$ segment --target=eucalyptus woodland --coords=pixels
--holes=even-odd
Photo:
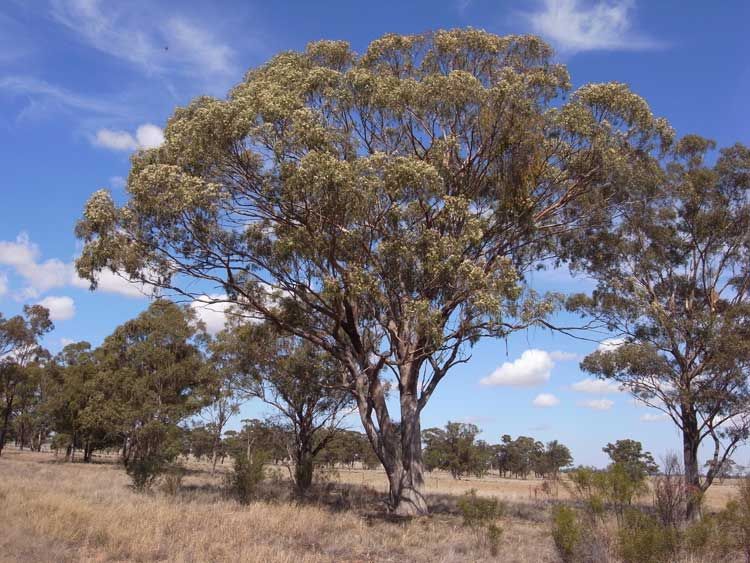
[[[481,337],[504,337],[512,331],[544,321],[557,301],[527,290],[524,273],[552,254],[559,235],[605,213],[615,185],[648,172],[655,154],[672,140],[669,125],[653,116],[646,102],[621,83],[587,84],[572,92],[566,68],[553,62],[551,48],[534,36],[499,36],[468,28],[417,35],[384,35],[358,55],[343,41],[312,42],[304,52],[284,52],[253,70],[223,99],[201,97],[176,110],[166,125],[164,145],[134,154],[124,206],[117,206],[106,189],[92,194],[76,231],[85,244],[76,269],[95,286],[98,273],[106,268],[187,298],[209,295],[278,326],[330,354],[344,366],[339,384],[353,395],[364,430],[388,476],[392,510],[403,515],[426,514],[419,416],[440,382]]]

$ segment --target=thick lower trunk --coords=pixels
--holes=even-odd
[[[314,465],[312,453],[306,448],[299,452],[298,451],[294,473],[295,485],[298,495],[303,496],[306,494],[312,484],[312,482],[314,471]]]
[[[401,392],[401,426],[400,430],[401,452],[400,461],[398,469],[390,480],[392,489],[397,480],[398,490],[392,492],[392,498],[394,502],[394,513],[403,516],[413,516],[426,515],[429,511],[424,494],[424,467],[422,456],[420,415],[416,395],[409,392]]]

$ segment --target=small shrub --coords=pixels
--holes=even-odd
[[[707,516],[702,519],[687,526],[684,530],[682,536],[682,546],[684,551],[689,554],[697,557],[701,560],[705,560],[704,556],[711,545],[718,538],[715,517]]]
[[[504,512],[504,506],[495,498],[485,498],[477,496],[475,489],[471,489],[458,500],[458,507],[463,517],[464,525],[471,527],[486,525],[494,521],[502,516]]]
[[[493,557],[497,557],[499,553],[499,549],[500,541],[502,537],[502,529],[493,522],[487,526],[486,530],[486,534],[490,552]]]
[[[265,456],[256,454],[252,458],[248,459],[245,455],[241,454],[235,457],[234,462],[233,472],[227,477],[229,489],[241,504],[248,504],[256,498],[259,486],[264,477],[264,470]]]
[[[161,484],[161,488],[164,493],[170,496],[175,496],[180,492],[184,475],[184,468],[178,464],[171,467],[164,473]]]
[[[674,454],[668,454],[664,461],[663,473],[653,479],[654,507],[663,525],[675,527],[684,519],[687,496],[682,468],[678,457]]]
[[[574,561],[575,556],[581,539],[581,527],[576,516],[575,511],[571,508],[563,505],[559,505],[553,508],[553,525],[552,534],[555,545],[562,560],[566,563]]]
[[[458,507],[463,517],[463,522],[465,526],[484,530],[484,539],[492,556],[496,557],[499,552],[499,547],[502,536],[502,529],[497,525],[496,521],[503,516],[506,507],[495,498],[484,498],[477,496],[475,489],[471,489],[458,500]]]
[[[663,525],[657,520],[636,509],[625,510],[623,521],[618,531],[619,549],[620,555],[625,563],[665,563],[673,560],[673,556],[677,550],[679,541],[678,533],[675,529]]]
[[[126,471],[131,478],[134,489],[140,492],[143,492],[150,489],[159,476],[162,470],[163,464],[161,459],[155,456],[147,456],[134,459],[129,462]]]

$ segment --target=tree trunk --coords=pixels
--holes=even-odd
[[[684,406],[682,410],[683,428],[683,457],[685,486],[687,491],[686,510],[686,521],[694,521],[700,518],[701,512],[702,492],[698,459],[699,437],[697,418],[690,408]]]
[[[3,425],[0,429],[0,456],[3,450],[7,434],[7,430],[9,425],[10,418],[10,414],[12,407],[12,397],[6,405],[3,416]]]
[[[429,512],[424,493],[424,467],[422,456],[420,415],[418,406],[417,395],[405,389],[401,394],[401,456],[399,470],[395,472],[391,481],[391,486],[398,482],[397,494],[392,496],[395,500],[394,513],[403,516],[414,516],[425,515]]]
[[[304,497],[312,483],[314,470],[313,457],[310,445],[306,444],[299,448],[296,461],[294,475],[296,489],[299,496]]]

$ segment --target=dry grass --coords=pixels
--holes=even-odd
[[[192,471],[185,479],[183,493],[171,498],[159,492],[143,496],[132,491],[122,469],[110,464],[64,464],[47,454],[18,453],[8,449],[0,460],[0,520],[3,524],[0,539],[0,560],[11,561],[246,561],[280,562],[451,561],[461,562],[493,560],[480,533],[465,528],[458,516],[442,513],[408,522],[391,522],[380,512],[351,509],[336,510],[326,504],[301,506],[288,503],[257,502],[245,507],[221,496],[220,477],[211,478],[205,471]],[[514,511],[501,522],[504,531],[497,560],[509,562],[557,562],[547,524],[539,521],[541,508],[532,514]]]

